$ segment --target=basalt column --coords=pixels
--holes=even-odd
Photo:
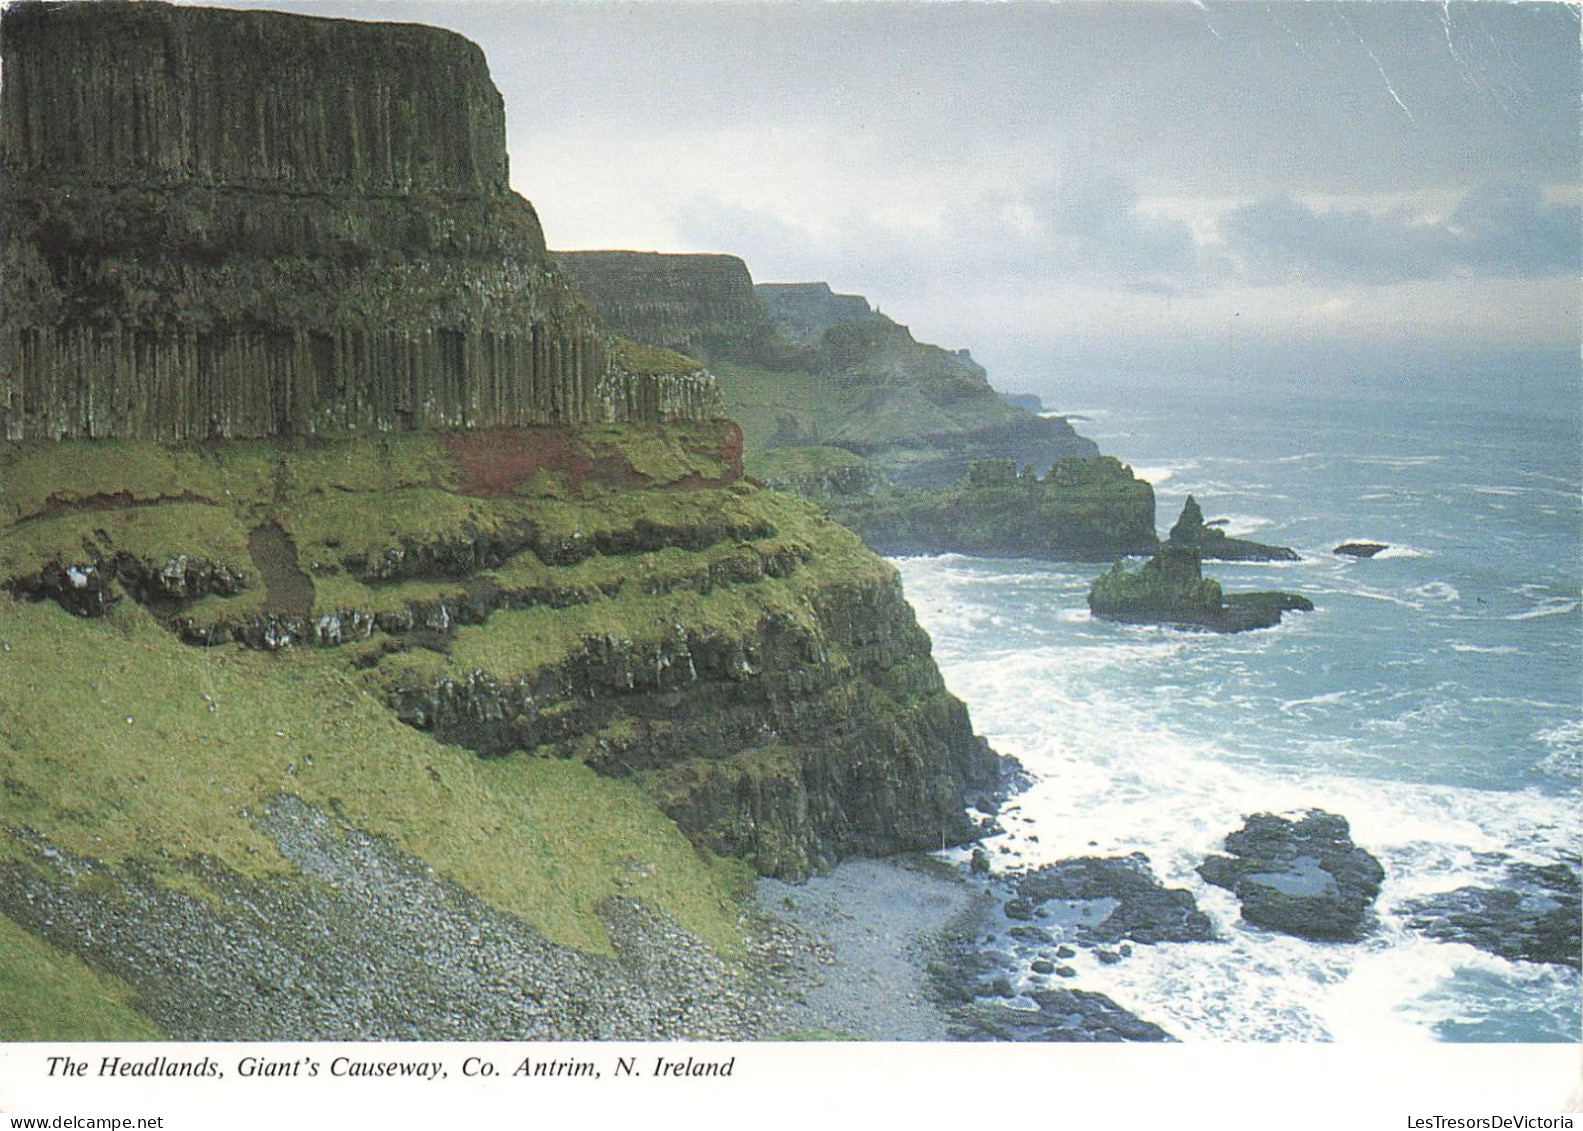
[[[101,4],[13,4],[0,23],[0,436],[11,439],[123,436],[162,440],[387,429],[573,423],[602,417],[610,338],[553,268],[533,207],[508,189],[502,102],[477,46],[443,29],[110,1]]]

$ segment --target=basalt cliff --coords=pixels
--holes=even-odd
[[[748,960],[740,897],[752,872],[796,878],[845,856],[934,847],[976,836],[964,805],[997,785],[998,764],[942,682],[893,570],[810,504],[743,478],[741,437],[708,370],[675,348],[726,358],[708,335],[635,342],[605,322],[545,251],[534,209],[507,187],[502,106],[477,47],[439,29],[168,6],[162,4],[13,5],[0,23],[0,301],[0,1030],[8,1039],[763,1036],[777,1031],[772,994]]]
[[[502,104],[477,47],[438,28],[331,21],[285,21],[276,15],[116,3],[15,5],[6,15],[0,175],[0,432],[9,440],[124,437],[164,441],[444,427],[518,426],[628,418],[646,401],[681,419],[714,415],[714,389],[699,376],[627,373],[610,334],[552,267],[534,209],[508,188]]]

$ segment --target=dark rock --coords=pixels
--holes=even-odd
[[[1147,857],[1140,853],[1124,858],[1084,857],[1053,863],[1018,878],[1016,903],[1033,917],[1044,904],[1057,900],[1073,907],[1099,900],[1115,900],[1115,905],[1099,922],[1076,927],[1080,942],[1116,942],[1124,938],[1143,943],[1213,940],[1214,936],[1208,917],[1198,910],[1192,894],[1184,889],[1165,889],[1149,870]]]
[[[1335,547],[1332,553],[1357,558],[1370,558],[1388,548],[1386,544],[1358,541],[1360,542],[1347,542]]]
[[[1075,957],[1077,953],[1075,949],[1067,945],[1060,945],[1055,952],[1055,957],[1059,959],[1070,959]]]
[[[1031,996],[1038,1006],[1037,1010],[1016,1010],[993,1006],[981,1006],[971,1017],[975,1030],[967,1036],[971,1040],[1074,1042],[1102,1042],[1107,1041],[1154,1042],[1171,1040],[1171,1036],[1158,1026],[1135,1016],[1104,995],[1080,990],[1051,989],[1035,991]]]
[[[1370,909],[1383,878],[1383,869],[1373,856],[1353,843],[1345,818],[1313,809],[1296,821],[1266,813],[1250,815],[1242,829],[1227,836],[1224,845],[1230,856],[1210,856],[1197,871],[1208,882],[1234,891],[1242,902],[1242,918],[1253,924],[1304,938],[1331,941],[1351,941],[1364,934]]]
[[[1115,965],[1121,961],[1121,957],[1118,952],[1101,948],[1096,948],[1094,952],[1095,958],[1103,965]]]
[[[1441,941],[1466,943],[1507,959],[1577,967],[1580,960],[1580,878],[1575,868],[1561,863],[1543,866],[1515,863],[1509,864],[1502,888],[1471,886],[1409,902],[1402,908],[1411,928]]]
[[[11,578],[5,585],[11,592],[37,600],[53,600],[68,612],[84,617],[99,617],[105,615],[118,598],[113,582],[113,576],[93,561],[66,563],[55,561],[45,566],[36,576]]]
[[[1202,559],[1229,561],[1299,561],[1299,555],[1289,548],[1229,537],[1225,532],[1213,524],[1205,522],[1201,508],[1193,496],[1189,494],[1181,513],[1168,535],[1168,544],[1198,551]]]
[[[1050,974],[1054,972],[1055,968],[1055,964],[1048,959],[1038,958],[1031,963],[1031,968],[1033,972],[1043,974]]]
[[[1055,973],[1059,976],[1065,978],[1070,978],[1075,977],[1077,973],[1075,969],[1067,965],[1062,965],[1055,968]]]
[[[987,874],[990,869],[990,861],[988,855],[981,846],[975,846],[970,859],[970,871],[974,874]]]
[[[1090,610],[1095,617],[1127,623],[1156,624],[1229,633],[1275,626],[1286,611],[1313,611],[1313,603],[1302,596],[1279,591],[1224,595],[1219,582],[1202,577],[1200,552],[1167,543],[1138,571],[1127,571],[1118,560],[1110,571],[1095,580],[1087,597]]]
[[[1036,944],[1049,944],[1054,941],[1050,932],[1041,927],[1020,925],[1010,928],[1007,932],[1008,936],[1024,942]]]

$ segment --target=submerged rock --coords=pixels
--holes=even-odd
[[[1580,960],[1580,882],[1576,868],[1560,863],[1542,866],[1518,863],[1509,865],[1503,888],[1470,886],[1412,901],[1404,907],[1410,927],[1438,940],[1466,943],[1506,959],[1577,966]]]
[[[1164,1029],[1134,1015],[1103,994],[1071,989],[1038,990],[1029,995],[1037,1005],[1037,1010],[1015,1009],[991,1005],[981,1006],[973,1012],[972,1021],[976,1030],[967,1036],[970,1040],[1077,1042],[1126,1041],[1160,1042],[1173,1039]],[[1057,975],[1069,968],[1057,968]]]
[[[1216,525],[1205,522],[1201,507],[1193,496],[1189,495],[1178,519],[1168,535],[1168,544],[1198,551],[1201,558],[1226,561],[1299,561],[1299,555],[1290,548],[1230,537]]]
[[[1202,576],[1200,551],[1167,543],[1138,571],[1128,571],[1118,561],[1109,572],[1095,580],[1087,597],[1090,610],[1095,617],[1127,623],[1155,624],[1228,633],[1275,626],[1286,611],[1313,611],[1313,603],[1300,595],[1276,591],[1224,594],[1218,582]]]
[[[1207,882],[1234,891],[1242,903],[1242,917],[1250,923],[1299,937],[1329,941],[1351,941],[1361,936],[1385,871],[1372,855],[1353,843],[1346,818],[1313,809],[1296,821],[1267,813],[1249,815],[1243,828],[1225,837],[1224,845],[1230,856],[1209,856],[1197,871]]]
[[[1066,860],[1040,868],[1017,879],[1015,905],[1032,916],[1049,902],[1092,903],[1101,900],[1114,900],[1114,906],[1096,923],[1081,923],[1075,932],[1082,942],[1116,942],[1126,938],[1139,943],[1210,941],[1215,937],[1208,917],[1199,910],[1189,890],[1165,888],[1150,872],[1148,858],[1139,852],[1127,857],[1088,857]]]

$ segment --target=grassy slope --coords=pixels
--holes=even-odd
[[[117,979],[94,972],[75,957],[59,951],[26,932],[6,916],[0,916],[0,1020],[0,1041],[89,1041],[161,1039],[162,1033],[131,1006],[132,992]]]
[[[849,469],[868,468],[872,465],[862,457],[840,448],[825,446],[792,446],[773,448],[758,452],[746,461],[745,468],[749,474],[763,480],[795,475],[819,474]]]
[[[487,761],[401,725],[380,698],[377,674],[354,670],[355,648],[260,653],[233,646],[187,647],[130,599],[98,621],[0,595],[0,829],[32,828],[58,847],[118,866],[134,860],[150,866],[161,881],[188,891],[200,885],[189,862],[205,855],[244,875],[285,875],[288,867],[248,818],[284,792],[341,812],[354,825],[391,838],[445,875],[561,942],[598,952],[610,947],[595,906],[609,894],[643,897],[724,951],[739,946],[737,901],[749,874],[739,862],[703,858],[635,784],[598,777],[579,763],[519,758]],[[530,610],[469,631],[462,649],[555,652],[587,630],[643,629],[681,613],[702,623],[737,623],[766,609],[792,607],[834,572],[865,561],[855,541],[797,502],[744,487],[670,492],[549,489],[560,498],[463,499],[443,491],[459,481],[454,464],[431,439],[406,437],[299,449],[282,478],[279,452],[267,445],[238,445],[204,453],[125,444],[17,448],[0,453],[0,554],[9,567],[32,565],[95,529],[150,556],[190,549],[195,535],[226,557],[245,554],[245,530],[271,517],[298,529],[302,560],[332,541],[370,547],[464,517],[478,526],[526,515],[542,530],[595,532],[645,519],[683,524],[711,515],[775,526],[777,533],[745,548],[729,541],[696,553],[674,549],[549,568],[525,552],[494,573],[503,582],[590,586],[620,576],[629,582],[619,598],[563,611]],[[644,597],[645,580],[688,575],[731,553],[762,549],[824,555],[827,542],[835,557],[798,571],[800,591],[785,583],[718,588],[716,599]],[[88,968],[51,959],[66,995],[104,1004],[105,1027],[67,1021],[52,1036],[151,1036]],[[320,609],[340,603],[364,609],[457,590],[455,583],[419,581],[370,588],[344,573],[318,578]],[[4,1011],[5,995],[39,1001],[40,945],[0,948],[0,1037],[21,1038],[34,1030]],[[687,475],[699,462],[650,436],[637,447],[644,461],[668,474]],[[42,515],[74,500],[123,492],[142,504],[179,496],[200,501]],[[207,598],[196,607],[234,616],[256,610],[257,588],[231,599]],[[0,836],[0,856],[26,857],[21,841]],[[654,866],[639,877],[621,864],[633,858]],[[589,443],[617,443],[602,432]]]
[[[343,813],[354,825],[389,837],[469,889],[565,943],[598,950],[608,946],[593,907],[604,897],[622,892],[649,897],[718,946],[734,941],[734,915],[726,905],[742,874],[732,864],[701,862],[685,839],[634,787],[597,777],[579,764],[522,759],[485,761],[406,727],[332,654],[304,651],[270,656],[232,646],[202,650],[181,645],[140,610],[123,601],[106,623],[85,622],[50,605],[0,600],[9,652],[0,653],[4,683],[15,691],[0,708],[0,764],[4,765],[7,823],[34,828],[62,848],[115,864],[137,858],[182,886],[193,882],[184,864],[197,855],[212,856],[245,875],[283,873],[286,865],[247,819],[283,792]],[[632,856],[659,865],[636,892],[616,885],[620,861]]]
[[[789,414],[797,418],[804,430],[816,423],[820,437],[828,440],[836,436],[860,406],[859,399],[849,394],[834,378],[800,371],[778,371],[722,362],[711,366],[726,402],[728,414],[742,426],[745,445],[749,451],[760,451],[776,433],[781,415]]]

